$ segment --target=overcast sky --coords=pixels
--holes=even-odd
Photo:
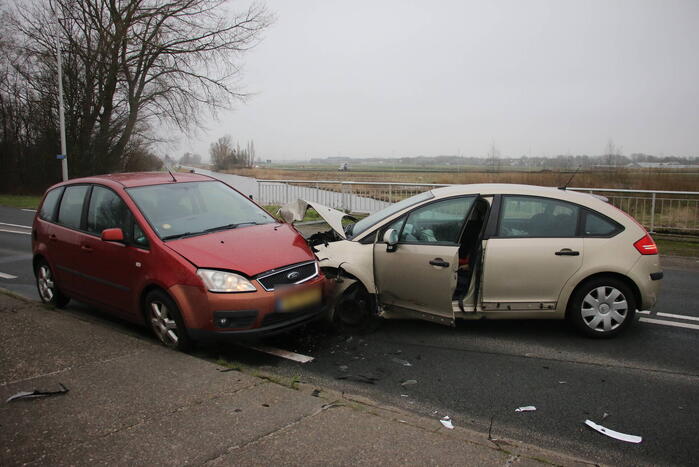
[[[252,138],[261,159],[289,160],[341,155],[350,157],[440,155],[484,156],[493,143],[504,156],[602,153],[610,137],[627,155],[638,151],[658,155],[699,155],[699,0],[615,1],[489,1],[406,1],[267,0],[266,5],[277,16],[261,44],[246,55],[244,80],[247,90],[256,93],[248,102],[205,123],[209,130],[176,147],[176,156],[191,150],[207,158],[210,142],[228,133],[242,145]]]

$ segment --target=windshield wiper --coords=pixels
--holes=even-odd
[[[234,229],[239,227],[243,225],[262,225],[259,223],[254,221],[251,221],[247,222],[233,223],[221,226],[205,229],[203,232],[207,233],[216,231]]]
[[[162,236],[162,240],[167,240],[183,238],[202,234],[203,232],[184,232],[186,233],[175,234],[163,237]]]

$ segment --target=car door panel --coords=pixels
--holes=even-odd
[[[528,238],[524,239],[504,238],[492,238],[487,241],[485,250],[481,300],[483,309],[487,311],[530,310],[554,310],[560,292],[565,284],[581,268],[583,253],[583,238]],[[577,255],[556,254],[562,252],[577,252]]]
[[[383,305],[394,306],[425,313],[434,314],[453,319],[452,298],[456,286],[458,261],[458,246],[447,245],[401,244],[394,252],[387,252],[385,243],[376,243],[374,247],[375,275],[379,292],[379,302]],[[429,264],[432,263],[441,263],[442,265]]]

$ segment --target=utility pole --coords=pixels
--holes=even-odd
[[[62,60],[60,39],[58,32],[56,35],[57,61],[58,69],[58,91],[60,132],[61,138],[61,154],[57,157],[61,160],[62,172],[62,180],[67,182],[68,178],[67,151],[66,144],[64,109],[63,94],[62,71]]]

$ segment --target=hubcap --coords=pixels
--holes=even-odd
[[[54,280],[53,282],[51,271],[48,265],[43,265],[39,268],[37,282],[38,280],[38,287],[40,295],[43,301],[49,302],[53,299],[54,295]]]
[[[601,286],[590,291],[583,300],[581,311],[582,317],[587,326],[598,332],[609,332],[619,327],[625,320],[628,315],[628,305],[626,299],[621,291],[611,286]]]
[[[164,303],[157,301],[153,301],[150,305],[150,316],[151,326],[155,332],[160,341],[169,347],[176,347],[178,343],[178,337],[176,332],[177,328],[177,324],[172,317],[167,307]]]

